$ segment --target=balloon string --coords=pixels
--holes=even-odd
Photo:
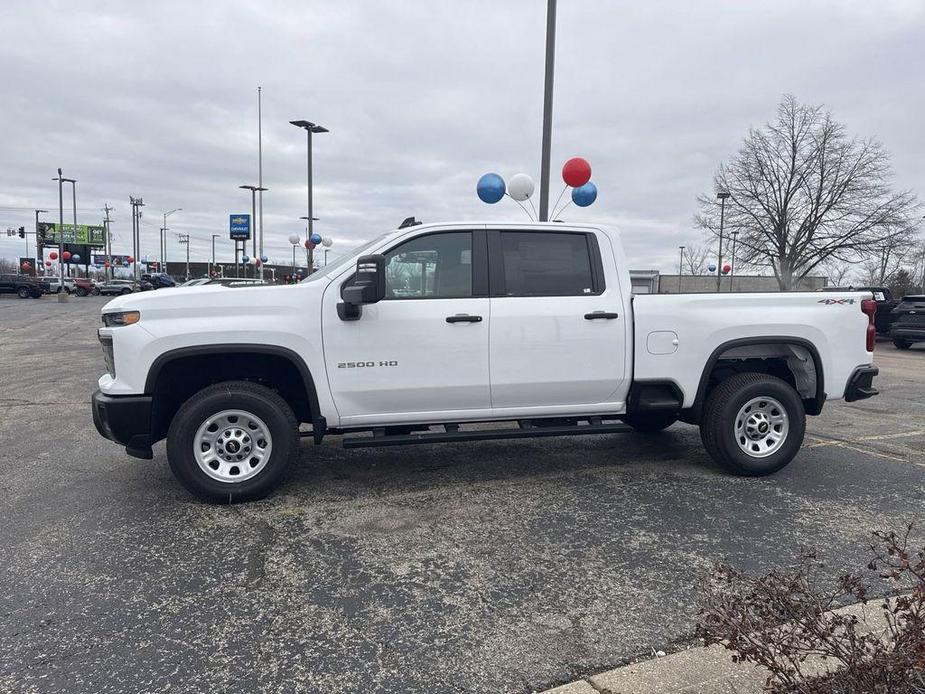
[[[556,216],[555,208],[558,207],[559,203],[561,200],[562,196],[567,188],[568,188],[568,184],[566,184],[563,188],[554,206],[553,207],[554,212],[552,216],[554,220]]]
[[[562,207],[558,212],[554,213],[553,217],[553,221],[557,220],[558,215],[562,213],[568,206],[572,204],[573,200],[569,200],[567,204]]]
[[[509,197],[511,199],[517,204],[521,207],[522,210],[526,213],[528,217],[531,221],[535,221],[526,208],[522,204],[507,193],[505,193],[505,196]]]
[[[533,211],[534,219],[538,218],[538,215],[535,207],[532,201],[532,198],[528,198],[528,200]]]

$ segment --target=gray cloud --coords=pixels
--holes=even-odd
[[[316,120],[333,131],[315,138],[315,212],[341,252],[414,214],[427,221],[525,218],[510,200],[487,209],[474,195],[475,180],[488,169],[509,176],[522,170],[538,180],[545,2],[516,2],[38,3],[7,0],[0,9],[3,102],[0,111],[0,228],[32,224],[31,208],[56,209],[58,192],[50,179],[58,166],[77,179],[81,223],[97,222],[106,201],[115,206],[116,251],[130,250],[129,194],[144,196],[143,254],[156,254],[160,210],[184,208],[169,221],[173,232],[192,234],[192,255],[205,259],[211,233],[227,234],[227,214],[248,211],[250,195],[236,186],[257,181],[256,85],[263,85],[265,216],[267,254],[283,263],[291,254],[287,236],[300,228],[305,209],[305,136],[287,123],[296,117]],[[553,169],[574,153],[590,159],[601,195],[594,207],[566,212],[566,219],[610,222],[622,228],[633,267],[673,268],[676,245],[698,238],[690,226],[697,193],[709,188],[716,164],[735,150],[748,127],[769,119],[782,92],[791,92],[805,102],[824,103],[857,134],[878,136],[893,153],[898,188],[925,189],[925,132],[922,128],[925,8],[921,2],[568,2],[559,6]],[[0,255],[19,255],[24,243],[2,235]],[[170,257],[184,252],[172,236]],[[227,240],[219,253],[231,257]],[[553,200],[561,188],[555,175]]]

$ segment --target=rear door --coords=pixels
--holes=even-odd
[[[612,269],[616,266],[608,238],[586,230],[501,230],[489,230],[489,260],[491,291],[491,330],[489,350],[492,407],[497,410],[543,407],[545,413],[560,412],[612,411],[622,406],[628,384],[625,374],[627,317],[624,313],[622,295]],[[611,269],[609,283],[604,268],[605,262]]]

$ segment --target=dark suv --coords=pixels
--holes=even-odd
[[[1,274],[0,277],[0,293],[15,293],[21,298],[40,298],[44,292],[42,285],[38,280],[28,275]]]
[[[826,287],[821,291],[830,292],[857,291],[870,291],[877,304],[877,311],[875,317],[876,334],[886,336],[890,335],[891,326],[896,317],[893,311],[899,303],[894,297],[891,290],[887,287],[859,286],[852,286],[848,287]]]
[[[890,334],[896,347],[900,349],[909,349],[914,342],[925,341],[925,295],[905,296],[893,312],[895,320],[892,326]]]

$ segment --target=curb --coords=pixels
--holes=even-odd
[[[666,656],[627,665],[547,690],[541,694],[651,694],[655,692],[662,694],[744,694],[748,692],[762,692],[768,672],[750,663],[734,663],[731,658],[732,652],[717,644],[715,645],[694,647]],[[886,627],[884,611],[877,608],[884,600],[875,598],[870,600],[834,610],[836,614],[853,615],[865,620],[873,631],[883,631]],[[827,670],[825,663],[818,662],[816,671],[821,674]]]

